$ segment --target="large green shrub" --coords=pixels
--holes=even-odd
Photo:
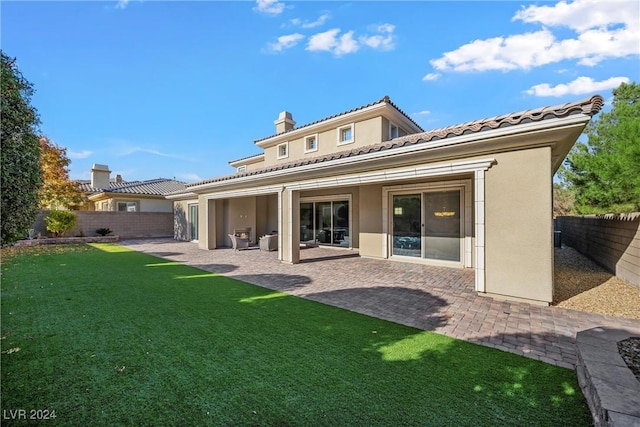
[[[73,211],[57,210],[53,210],[44,218],[47,224],[46,229],[51,232],[56,236],[63,236],[65,233],[70,231],[75,225],[77,220],[77,216]]]
[[[1,188],[0,192],[1,234],[0,242],[2,246],[8,245],[25,236],[36,218],[38,202],[38,190],[41,184],[40,155],[40,145],[36,134],[39,121],[37,111],[30,104],[33,88],[20,72],[14,60],[1,51],[1,74],[0,83],[1,87],[0,130],[0,182]]]

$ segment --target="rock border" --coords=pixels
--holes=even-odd
[[[593,418],[595,427],[607,426],[614,427],[640,426],[640,383],[620,355],[616,342],[635,336],[640,336],[640,330],[632,330],[601,327],[589,329],[576,333],[576,342],[578,357],[578,363],[576,370],[579,384],[590,408]]]
[[[64,244],[96,243],[117,242],[121,239],[119,236],[90,236],[88,237],[63,237],[49,238],[26,240],[20,240],[15,243],[14,246],[19,247],[26,247],[43,245]]]

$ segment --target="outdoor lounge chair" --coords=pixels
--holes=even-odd
[[[231,240],[232,245],[232,249],[237,250],[248,249],[249,247],[249,238],[241,237],[232,234],[228,234],[228,235]]]
[[[259,243],[260,250],[267,251],[273,251],[278,250],[278,235],[277,235],[271,234],[273,235],[266,235],[260,238]]]

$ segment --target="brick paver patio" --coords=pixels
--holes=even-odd
[[[265,287],[395,322],[518,354],[573,369],[577,362],[575,340],[576,332],[598,326],[620,327],[640,331],[640,321],[594,314],[556,307],[547,307],[518,302],[507,302],[479,295],[473,290],[474,272],[470,268],[465,270],[360,258],[356,251],[326,248],[301,249],[301,263],[296,265],[282,264],[277,259],[277,252],[266,252],[253,248],[243,251],[220,249],[210,251],[198,249],[197,244],[166,239],[139,239],[119,242],[130,248]]]

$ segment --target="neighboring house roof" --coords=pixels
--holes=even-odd
[[[551,119],[563,118],[575,114],[584,114],[592,116],[598,113],[604,104],[603,98],[598,95],[574,102],[553,106],[534,109],[487,118],[447,127],[399,137],[392,140],[316,157],[301,159],[287,163],[283,163],[241,173],[230,174],[192,183],[186,185],[186,190],[196,186],[231,180],[254,175],[312,164],[320,163],[331,160],[353,157],[379,151],[390,150],[412,145],[428,143],[432,141],[441,140],[469,134],[475,134],[487,131]],[[181,193],[177,191],[173,195]]]
[[[258,143],[260,142],[289,132],[296,131],[303,128],[312,126],[320,123],[326,121],[342,116],[349,114],[380,104],[385,103],[393,107],[418,129],[422,130],[422,127],[419,125],[390,100],[389,96],[386,96],[381,99],[365,105],[346,111],[309,123],[303,125],[298,127],[295,127],[290,130],[276,134],[266,137],[254,140],[254,143]]]
[[[92,188],[90,182],[79,182],[81,190],[86,193],[104,193],[127,194],[152,195],[163,196],[169,193],[178,192],[184,190],[186,185],[184,182],[163,178],[151,179],[153,180],[122,182],[110,182],[110,188]]]

